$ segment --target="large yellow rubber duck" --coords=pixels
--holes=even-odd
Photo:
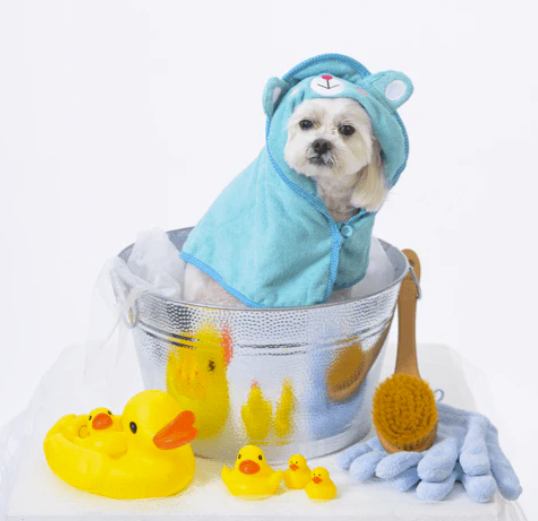
[[[311,474],[311,479],[306,486],[305,490],[309,498],[316,500],[331,500],[337,495],[337,488],[331,479],[327,469],[320,467],[316,467]]]
[[[307,464],[306,459],[301,455],[297,454],[290,457],[288,462],[289,468],[285,471],[284,478],[287,487],[291,489],[304,489],[310,480],[311,478],[311,471]]]
[[[167,496],[173,495],[184,489],[193,479],[195,468],[195,462],[190,443],[196,436],[197,431],[194,425],[194,414],[190,411],[182,411],[173,398],[163,391],[144,391],[134,396],[126,405],[121,420],[125,430],[127,449],[123,455],[114,458],[95,448],[87,448],[77,445],[69,432],[59,432],[55,425],[47,435],[44,444],[45,454],[50,467],[56,475],[74,487],[96,494],[121,499],[132,499]]]
[[[274,471],[267,463],[263,451],[254,445],[246,445],[238,453],[234,468],[223,467],[221,476],[231,494],[235,496],[246,496],[255,497],[259,499],[275,494],[282,479],[283,471]]]
[[[174,397],[181,407],[193,411],[196,417],[199,434],[198,439],[205,439],[217,435],[225,425],[229,411],[229,396],[227,376],[227,368],[232,356],[232,347],[230,333],[225,329],[219,331],[214,326],[205,324],[191,338],[185,335],[179,340],[175,338],[170,338],[171,352],[167,368],[167,390]]]

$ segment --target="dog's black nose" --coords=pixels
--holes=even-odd
[[[321,155],[331,150],[332,149],[332,145],[329,141],[322,139],[317,139],[312,143],[312,147],[317,154]]]

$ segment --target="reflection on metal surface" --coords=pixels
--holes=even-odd
[[[272,405],[270,401],[266,399],[262,391],[258,382],[254,380],[246,402],[241,409],[241,416],[243,420],[247,436],[249,443],[254,443],[263,444],[267,440],[272,421]]]
[[[371,422],[371,399],[378,380],[382,352],[396,304],[400,281],[407,272],[407,261],[400,251],[382,242],[394,269],[394,283],[372,296],[336,304],[284,309],[250,309],[209,307],[170,300],[153,294],[144,294],[136,300],[138,322],[133,333],[145,388],[168,389],[185,408],[195,411],[200,437],[193,444],[194,451],[203,456],[225,459],[234,458],[238,448],[260,437],[267,456],[271,461],[286,461],[290,454],[300,453],[309,458],[335,451],[358,440],[368,432]],[[170,232],[171,241],[180,249],[190,230]],[[251,421],[246,426],[242,412],[246,404]],[[128,248],[121,254],[125,260],[131,252]]]
[[[392,321],[391,318],[374,346],[366,352],[363,350],[362,343],[357,339],[353,339],[338,351],[327,373],[327,383],[328,395],[331,399],[339,401],[345,400],[349,398],[358,391],[366,376],[379,355],[388,335]]]
[[[204,439],[214,436],[220,432],[226,423],[229,409],[229,398],[228,383],[226,375],[232,352],[231,339],[227,330],[219,331],[211,325],[202,325],[200,329],[194,333],[193,338],[183,335],[169,338],[169,358],[167,366],[167,390],[178,402],[184,409],[193,411],[196,417],[196,423],[199,438]]]
[[[297,401],[293,392],[292,380],[287,379],[283,382],[282,391],[279,399],[277,405],[274,422],[275,432],[277,437],[281,438],[281,444],[287,440],[293,435],[295,427],[295,417]]]

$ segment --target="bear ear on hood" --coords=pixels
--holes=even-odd
[[[366,81],[374,88],[378,95],[384,99],[393,109],[397,109],[406,101],[407,101],[413,92],[413,85],[410,79],[404,73],[393,71],[388,71],[370,75]]]
[[[273,77],[268,80],[263,93],[263,106],[265,114],[269,117],[273,115],[279,102],[291,86],[285,81],[277,77]]]

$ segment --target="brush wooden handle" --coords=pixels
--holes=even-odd
[[[420,377],[418,366],[416,344],[416,314],[418,295],[418,289],[414,281],[410,272],[409,272],[402,282],[398,299],[398,308],[399,328],[398,347],[395,373],[402,373]],[[403,250],[415,274],[418,281],[420,281],[421,268],[418,256],[413,250]]]

